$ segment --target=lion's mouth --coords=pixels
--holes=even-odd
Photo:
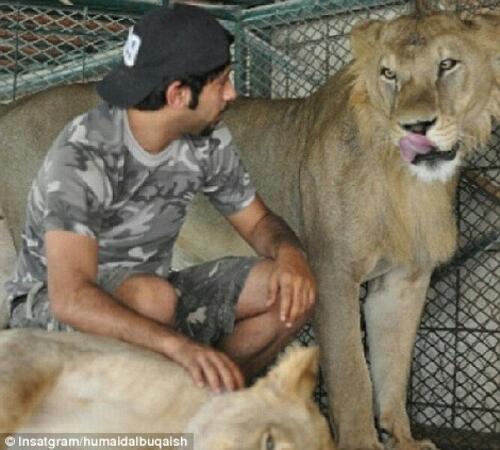
[[[441,151],[434,147],[428,153],[418,154],[415,157],[412,162],[412,164],[418,164],[422,162],[448,161],[453,160],[456,156],[459,146],[457,142],[450,151]]]
[[[458,143],[453,146],[451,150],[447,151],[440,151],[436,144],[423,135],[414,133],[408,133],[407,135],[400,139],[399,144],[400,152],[403,159],[412,164],[418,164],[424,162],[434,163],[437,161],[450,161],[454,159],[459,147]]]

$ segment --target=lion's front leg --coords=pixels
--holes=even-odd
[[[340,257],[338,253],[322,264],[314,263],[314,256],[312,259],[319,282],[319,303],[316,309],[315,330],[320,345],[322,368],[329,396],[330,410],[332,414],[337,443],[339,450],[382,450],[376,434],[372,404],[372,389],[363,349],[360,326],[359,291],[359,284],[352,280],[350,273],[334,266],[331,262]]]
[[[430,272],[415,271],[399,268],[369,283],[369,293],[365,303],[365,315],[368,337],[370,360],[370,369],[374,386],[376,411],[380,427],[391,435],[386,448],[393,450],[431,450],[437,448],[429,441],[416,441],[412,439],[406,408],[406,393],[413,348],[430,278]]]

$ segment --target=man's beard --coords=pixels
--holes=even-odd
[[[203,137],[207,137],[211,135],[216,125],[217,124],[211,124],[204,128],[199,134],[199,136]]]
[[[224,108],[222,109],[214,122],[207,125],[202,131],[198,133],[199,136],[204,137],[210,136],[215,128],[222,120],[223,115],[225,111],[229,108],[229,104],[226,104]]]

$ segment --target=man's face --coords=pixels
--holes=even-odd
[[[213,80],[208,82],[203,88],[200,94],[198,106],[193,110],[194,116],[194,124],[193,128],[195,133],[201,133],[212,128],[221,120],[223,111],[225,110],[229,102],[233,101],[237,95],[233,84],[230,78],[231,67],[228,67],[218,76]]]

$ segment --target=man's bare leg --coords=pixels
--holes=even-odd
[[[247,379],[257,374],[272,362],[278,353],[290,342],[309,319],[312,311],[288,327],[280,318],[280,305],[279,301],[267,306],[268,296],[268,283],[272,268],[273,262],[269,260],[265,260],[256,264],[251,270],[240,294],[236,308],[236,321],[233,333],[220,341],[218,347],[230,356],[241,368]],[[177,298],[173,286],[166,281],[153,275],[139,274],[131,277],[124,281],[115,292],[117,299],[144,316],[165,324],[173,326],[175,322],[175,310],[177,303]]]
[[[235,328],[232,334],[222,339],[218,347],[228,354],[233,360],[239,364],[247,378],[254,376],[271,363],[279,352],[293,339],[310,317],[311,311],[306,316],[301,318],[289,327],[280,318],[280,305],[279,301],[267,306],[268,296],[268,284],[273,262],[269,260],[264,260],[253,267],[248,276],[237,303]]]
[[[177,296],[174,288],[170,283],[155,275],[139,274],[130,277],[121,283],[116,290],[114,294],[117,300],[142,315],[148,318],[173,327],[175,324],[175,317],[177,302]]]

